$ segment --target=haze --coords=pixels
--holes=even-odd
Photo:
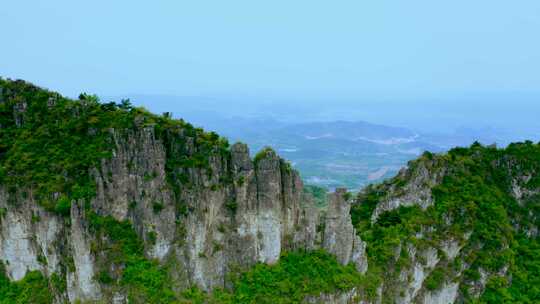
[[[0,56],[0,74],[4,77],[25,79],[74,97],[83,90],[103,96],[140,97],[133,101],[154,110],[168,110],[179,116],[194,116],[185,108],[212,99],[212,111],[240,116],[262,113],[281,120],[360,120],[421,129],[452,130],[461,126],[480,128],[503,127],[522,137],[540,129],[537,117],[540,112],[540,41],[537,37],[540,29],[540,2],[533,0],[512,1],[494,0],[465,1],[276,1],[264,2],[242,1],[38,1],[18,0],[4,3],[0,12],[1,39]]]

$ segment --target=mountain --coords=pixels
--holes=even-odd
[[[461,96],[448,96],[431,100],[371,100],[326,100],[309,99],[282,100],[278,98],[269,98],[262,95],[249,98],[240,96],[234,97],[223,95],[219,97],[190,97],[151,95],[128,95],[138,104],[158,112],[170,112],[208,130],[215,131],[233,141],[244,141],[252,151],[258,151],[266,146],[270,146],[291,162],[294,168],[298,169],[305,183],[332,190],[339,187],[345,187],[357,191],[369,184],[392,177],[411,160],[415,159],[425,151],[444,152],[456,146],[468,146],[476,141],[488,145],[495,143],[503,148],[512,142],[530,140],[539,141],[540,127],[534,115],[538,106],[531,96],[518,94],[519,98],[494,94]]]
[[[251,160],[246,144],[230,144],[215,133],[207,133],[183,121],[155,115],[139,108],[133,108],[128,102],[99,104],[95,96],[81,95],[79,100],[71,100],[21,81],[1,81],[0,112],[0,258],[2,269],[1,299],[8,303],[71,303],[100,301],[110,303],[170,303],[193,300],[198,293],[234,285],[238,287],[225,295],[233,302],[252,302],[245,299],[262,296],[245,290],[241,286],[252,286],[250,272],[235,280],[229,275],[243,273],[258,263],[277,264],[286,275],[292,267],[303,267],[306,271],[290,275],[297,280],[290,290],[294,299],[353,287],[353,283],[367,267],[363,244],[355,234],[343,193],[333,195],[328,213],[334,215],[326,220],[318,216],[319,211],[304,191],[299,175],[271,149],[262,150]],[[274,284],[285,284],[285,278],[276,277]],[[307,285],[304,273],[312,275],[313,281]],[[266,273],[280,270],[272,267]],[[261,265],[251,271],[261,271]]]
[[[171,114],[155,115],[124,100],[119,103],[100,103],[96,96],[83,94],[75,101],[25,82],[0,80],[0,303],[409,303],[534,303],[540,301],[540,250],[538,231],[540,223],[540,145],[531,142],[515,143],[503,149],[476,143],[468,148],[457,148],[441,154],[424,153],[392,178],[365,188],[355,196],[341,188],[328,195],[326,209],[318,208],[321,191],[305,188],[298,172],[270,148],[264,148],[251,158],[247,144],[230,144],[223,137],[171,118]],[[335,140],[362,132],[348,130],[345,122]],[[300,137],[308,134],[309,128],[291,130]],[[362,137],[381,139],[387,128],[374,135]]]
[[[540,299],[539,281],[540,275],[540,247],[538,229],[540,225],[540,144],[529,142],[510,144],[506,149],[498,149],[493,146],[486,147],[476,143],[469,148],[455,148],[444,154],[436,155],[426,152],[395,177],[380,184],[370,186],[360,193],[352,208],[351,214],[355,228],[366,243],[369,266],[367,276],[380,283],[377,295],[380,299],[393,299],[397,303],[537,303]]]
[[[346,121],[287,123],[265,118],[218,118],[201,114],[194,119],[195,123],[216,131],[233,140],[245,141],[249,146],[251,150],[258,151],[269,145],[290,161],[292,165],[301,172],[303,179],[306,183],[331,189],[346,187],[357,190],[369,183],[380,181],[384,178],[391,177],[410,160],[419,155],[425,150],[442,151],[443,148],[424,142],[417,133],[408,129],[374,124],[361,121],[350,122]]]

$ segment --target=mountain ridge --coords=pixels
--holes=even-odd
[[[336,269],[336,277],[347,271],[339,264],[357,263],[349,272],[366,271],[364,247],[355,235],[347,209],[338,208],[331,218],[323,219],[309,197],[304,193],[298,173],[271,149],[262,150],[252,159],[246,146],[242,144],[229,145],[223,138],[166,115],[158,116],[124,102],[100,104],[94,96],[81,93],[80,100],[70,100],[22,81],[1,81],[2,99],[0,105],[1,145],[0,200],[1,216],[0,254],[6,281],[15,281],[3,295],[17,302],[16,290],[32,276],[40,276],[40,285],[50,286],[48,302],[101,301],[119,303],[171,303],[185,298],[182,292],[194,285],[203,290],[222,288],[231,283],[227,275],[234,269],[246,269],[258,263],[277,263],[282,253],[288,251],[325,249],[340,258],[323,255]],[[346,203],[342,195],[337,193],[331,201],[340,206]],[[326,284],[314,286],[311,292],[329,289]],[[30,296],[39,297],[42,292],[29,288]],[[351,286],[342,278],[339,286]],[[328,242],[324,236],[340,238]],[[309,292],[296,295],[309,296]]]
[[[127,102],[101,104],[94,95],[83,94],[75,101],[24,82],[0,79],[0,296],[0,303],[128,303],[431,303],[494,303],[501,302],[536,303],[540,298],[537,285],[540,272],[538,229],[540,222],[540,145],[531,142],[515,143],[503,149],[475,144],[468,148],[456,148],[445,154],[425,153],[391,179],[365,188],[356,197],[342,188],[329,195],[327,210],[318,209],[311,195],[305,191],[299,173],[271,149],[263,149],[252,158],[246,144],[230,144],[214,132],[206,132],[168,114],[154,115]]]

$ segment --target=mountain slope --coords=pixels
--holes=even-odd
[[[167,115],[157,116],[126,102],[101,104],[95,96],[83,94],[73,101],[25,82],[0,79],[0,303],[367,303],[539,303],[540,253],[538,229],[540,222],[540,145],[529,142],[512,144],[504,150],[475,144],[469,148],[456,148],[445,154],[425,153],[392,179],[365,188],[356,198],[341,188],[329,195],[327,210],[317,209],[309,188],[305,191],[298,173],[271,149],[264,149],[252,159],[245,144],[229,145],[225,139]]]
[[[322,255],[323,265],[333,266],[336,283],[316,284],[295,296],[302,297],[351,287],[351,283],[338,276],[353,272],[357,276],[366,269],[364,245],[355,234],[342,192],[330,199],[332,217],[321,218],[310,197],[305,194],[298,173],[270,149],[263,150],[252,160],[244,144],[229,145],[225,139],[164,115],[158,116],[131,106],[128,102],[100,104],[95,97],[83,94],[79,100],[70,100],[22,81],[0,80],[0,255],[3,282],[12,281],[0,291],[5,303],[25,302],[28,297],[44,303],[56,302],[99,301],[121,303],[172,303],[185,297],[183,292],[194,286],[206,291],[231,285],[230,273],[241,273],[259,262],[275,264],[285,252],[323,249],[337,256]],[[350,261],[356,266],[344,269]],[[43,293],[43,286],[47,286],[47,298]]]
[[[537,303],[540,299],[539,281],[540,275],[540,257],[538,231],[540,224],[540,144],[526,143],[511,144],[507,149],[498,149],[475,144],[469,148],[457,148],[444,155],[425,154],[394,178],[380,185],[368,187],[358,198],[351,211],[353,221],[362,238],[366,241],[370,267],[368,274],[377,277],[382,283],[381,298],[392,299],[405,304],[410,301],[427,303],[468,302],[478,299],[482,302]]]

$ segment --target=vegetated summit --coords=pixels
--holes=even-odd
[[[445,154],[425,153],[392,179],[366,188],[355,197],[341,189],[329,195],[327,209],[320,209],[304,188],[298,173],[271,149],[264,149],[252,159],[245,144],[230,145],[225,139],[164,114],[155,115],[126,101],[101,104],[94,95],[83,94],[75,101],[22,81],[0,80],[0,303],[321,303],[540,303],[540,252],[538,229],[540,222],[540,145],[529,142],[511,144],[504,150],[475,144],[468,148],[456,148]]]

